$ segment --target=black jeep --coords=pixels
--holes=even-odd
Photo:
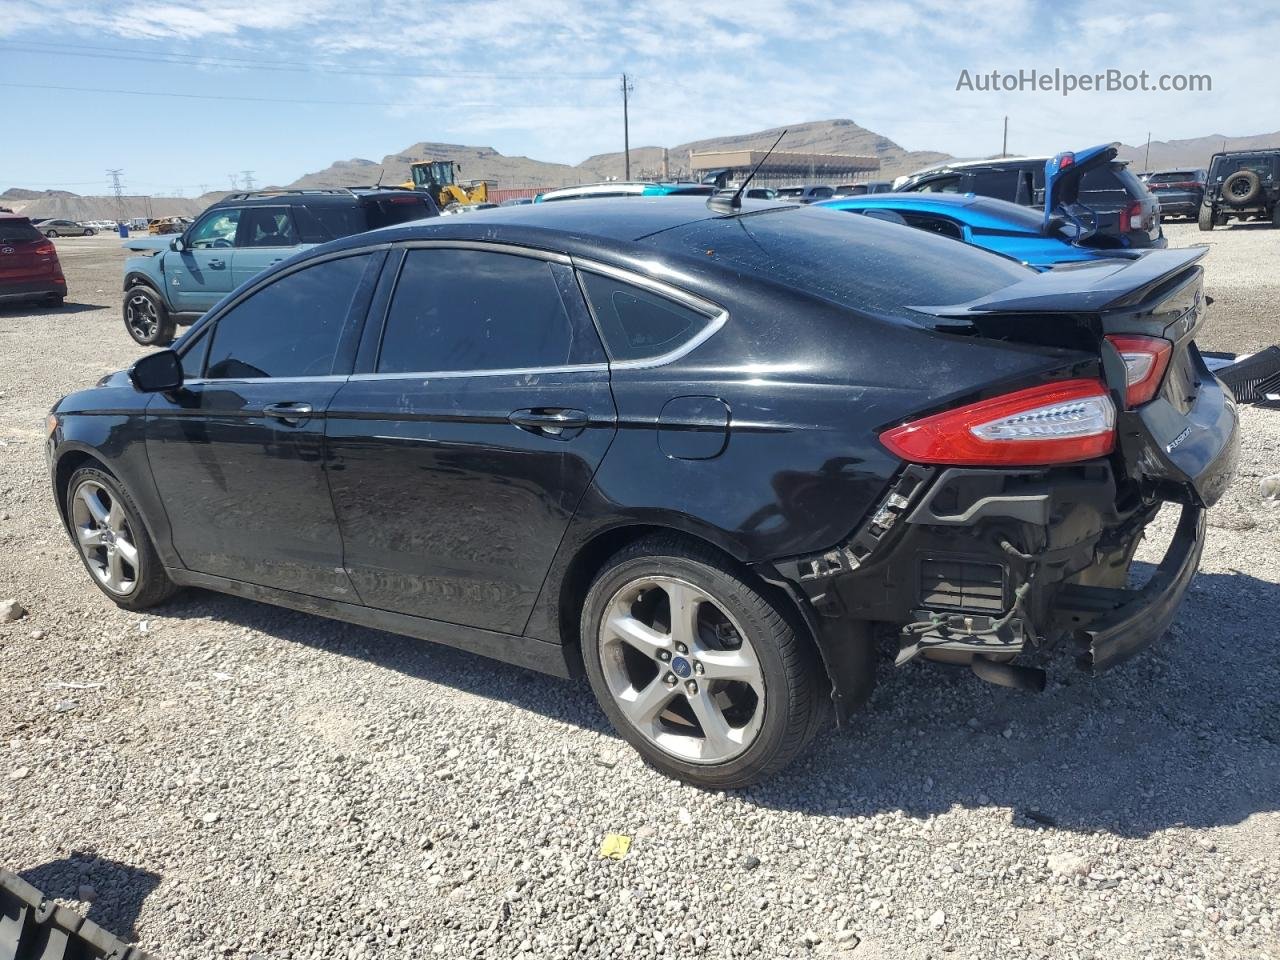
[[[1215,225],[1225,225],[1230,219],[1270,221],[1274,227],[1280,225],[1280,149],[1219,152],[1213,155],[1198,218],[1199,228],[1204,231],[1212,230]]]

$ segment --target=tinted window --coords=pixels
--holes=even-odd
[[[968,174],[967,189],[980,195],[1012,202],[1019,202],[1020,171],[1014,170],[977,170]],[[1027,202],[1024,198],[1021,202]]]
[[[907,225],[953,239],[959,240],[963,239],[962,231],[958,224],[945,218],[908,213],[904,213],[903,217]]]
[[[747,273],[859,311],[910,318],[916,316],[909,306],[964,303],[1035,275],[1033,271],[990,252],[867,217],[851,217],[838,211],[810,207],[769,210],[736,217],[731,221],[705,220],[659,234],[651,242],[656,246],[704,261],[713,259]]]
[[[318,204],[314,206],[297,206],[292,209],[295,221],[303,243],[321,243],[362,232],[366,227],[365,213],[353,204],[343,204]]]
[[[389,311],[378,364],[378,372],[473,371],[561,366],[570,363],[573,343],[571,324],[549,263],[533,258],[471,250],[443,249],[415,249],[407,253]]]
[[[698,334],[711,321],[707,315],[630,284],[598,274],[583,272],[581,276],[612,360],[631,360],[657,357],[670,352]]]
[[[187,246],[194,249],[201,249],[233,246],[241,210],[236,208],[215,211],[209,214],[194,227],[186,241]]]
[[[218,319],[208,359],[207,378],[247,378],[321,376],[330,374],[336,350],[351,305],[369,256],[361,255],[321,263],[284,276],[261,288]]]
[[[5,243],[24,242],[43,239],[43,235],[27,221],[17,221],[0,219],[0,241]]]
[[[915,192],[927,192],[956,193],[960,191],[960,175],[955,175],[927,180],[912,188]]]
[[[435,215],[436,209],[425,195],[420,197],[398,196],[381,198],[365,203],[368,220],[368,228],[373,229],[422,219]]]
[[[1148,196],[1149,192],[1145,185],[1124,165],[1105,165],[1085,171],[1081,179],[1079,189],[1079,201],[1098,212],[1111,212],[1121,210],[1132,200]]]
[[[204,368],[204,362],[209,342],[208,334],[202,333],[183,349],[181,356],[181,363],[185,380],[190,380],[202,377]]]
[[[241,216],[238,246],[247,247],[283,247],[296,245],[300,242],[287,207],[253,207],[245,209]]]
[[[1148,183],[1162,183],[1185,182],[1197,179],[1197,171],[1181,171],[1179,172],[1164,172],[1152,174],[1148,179]]]

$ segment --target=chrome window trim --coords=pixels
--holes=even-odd
[[[586,372],[608,372],[610,364],[604,363],[521,368],[444,371],[413,371],[354,374],[347,378],[353,381],[367,381],[417,379],[456,379],[472,377],[493,377],[547,375]]]
[[[630,360],[610,361],[611,369],[620,370],[643,369],[662,366],[683,358],[716,334],[729,319],[729,311],[724,307],[668,283],[630,270],[591,260],[574,257],[572,263],[575,269],[598,274],[640,287],[705,315],[709,321],[698,333],[672,350],[660,355]],[[584,299],[599,330],[600,324],[589,296],[583,291]]]
[[[407,250],[416,249],[445,248],[463,249],[514,255],[568,265],[572,263],[571,258],[565,254],[540,248],[503,242],[468,239],[422,239],[401,241],[395,245]]]
[[[212,378],[204,377],[198,378],[184,379],[183,386],[197,386],[209,384],[222,384],[293,383],[330,382],[346,381],[352,378],[347,374],[332,374],[330,375],[279,377],[266,376],[262,377]]]

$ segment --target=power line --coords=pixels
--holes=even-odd
[[[421,78],[545,80],[551,77],[584,80],[600,80],[613,79],[613,75],[581,73],[548,72],[530,73],[478,71],[474,70],[424,71],[373,70],[345,67],[331,62],[323,63],[305,61],[189,54],[165,51],[146,51],[130,48],[35,41],[0,41],[0,45],[20,52],[63,55],[77,57],[188,65],[199,65],[253,70],[337,74],[374,77]]]
[[[387,100],[332,100],[297,98],[275,98],[229,95],[199,94],[145,90],[132,90],[112,88],[96,88],[56,85],[19,83],[2,81],[0,87],[64,91],[68,92],[176,98],[185,99],[318,105],[367,106],[390,106]]]

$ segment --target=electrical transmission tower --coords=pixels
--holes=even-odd
[[[119,220],[124,221],[123,186],[121,180],[123,173],[123,169],[108,169],[107,173],[111,180],[111,185],[116,201],[117,215]]]
[[[244,170],[241,175],[241,181],[246,192],[252,191],[254,187],[254,182],[253,171],[249,170]]]
[[[232,191],[239,191],[239,182],[236,174],[232,173],[228,175],[230,182]]]

